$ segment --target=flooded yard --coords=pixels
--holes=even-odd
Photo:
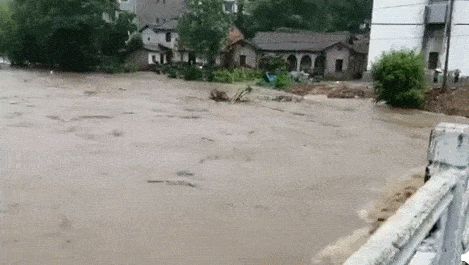
[[[18,264],[39,265],[49,264],[74,265],[92,264],[237,265],[306,265],[321,248],[367,224],[357,215],[360,210],[369,208],[378,199],[386,184],[398,181],[397,177],[412,169],[426,164],[426,150],[430,131],[438,122],[447,121],[467,123],[466,119],[410,110],[393,110],[366,99],[355,100],[312,98],[299,103],[269,101],[262,98],[272,92],[257,90],[251,102],[239,104],[218,103],[208,100],[209,90],[220,87],[234,94],[236,86],[172,80],[150,73],[141,73],[125,75],[70,74],[14,70],[4,67],[0,73],[0,265]]]

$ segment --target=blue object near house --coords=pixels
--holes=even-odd
[[[266,73],[264,78],[266,82],[267,82],[271,85],[275,85],[277,80],[277,75],[272,74],[268,73]]]

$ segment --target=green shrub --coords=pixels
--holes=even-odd
[[[262,58],[261,58],[259,62],[259,65],[260,69],[270,72],[277,72],[286,71],[287,69],[287,64],[285,60],[282,57],[278,56],[266,56]]]
[[[426,88],[425,79],[425,65],[423,56],[418,54],[413,51],[394,51],[389,53],[383,54],[382,58],[373,66],[372,71],[373,78],[375,82],[375,90],[377,94],[377,101],[384,101],[388,104],[394,107],[413,108],[421,108],[424,103],[424,96]]]
[[[262,76],[262,74],[260,71],[246,68],[234,68],[236,69],[230,70],[225,69],[221,70],[215,71],[213,80],[214,82],[229,83],[240,82],[256,80]]]
[[[293,85],[293,80],[290,75],[286,72],[283,72],[277,76],[277,80],[275,84],[275,88],[285,90],[283,89],[287,89]]]
[[[166,71],[167,74],[169,78],[177,78],[178,76],[178,72],[176,68],[168,68]]]
[[[203,80],[203,71],[196,66],[187,66],[183,74],[184,80],[190,81],[199,80]]]
[[[232,74],[227,70],[219,70],[214,72],[214,76],[213,80],[214,82],[227,83],[233,83],[234,81]]]
[[[119,57],[115,56],[102,56],[101,61],[100,65],[95,69],[98,71],[111,74],[137,72],[138,70],[138,66],[134,64],[128,63],[124,63]]]
[[[97,68],[98,71],[103,71],[101,72],[112,74],[119,73],[123,72],[123,68],[119,59],[119,58],[111,56],[103,56],[100,64]]]
[[[126,47],[126,51],[129,53],[136,51],[142,48],[143,48],[143,42],[141,34],[134,34],[128,42],[127,41]]]
[[[128,63],[127,63],[123,65],[123,72],[128,73],[133,73],[138,71],[138,66],[134,64]]]

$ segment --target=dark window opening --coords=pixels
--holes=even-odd
[[[189,58],[188,63],[191,64],[191,65],[196,63],[196,55],[192,52],[189,53]]]
[[[225,12],[232,13],[234,12],[234,2],[225,2],[224,4]]]
[[[153,63],[157,63],[156,58],[156,56],[154,55],[152,55],[152,61]]]
[[[163,64],[164,64],[164,55],[162,52],[160,55],[160,63]]]
[[[167,32],[166,35],[166,42],[171,42],[171,37],[172,39],[171,32]]]
[[[240,66],[244,66],[242,67],[246,66],[246,63],[247,59],[246,55],[240,55]]]
[[[439,57],[439,53],[437,52],[430,52],[429,56],[428,65],[428,69],[434,70],[437,69],[438,65]]]
[[[336,60],[335,69],[336,72],[343,72],[343,62],[345,62],[341,59],[337,59],[339,60]]]

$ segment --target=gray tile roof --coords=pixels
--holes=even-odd
[[[353,45],[349,45],[348,42],[351,36],[349,32],[319,33],[315,32],[258,32],[252,40],[253,44],[261,50],[266,51],[294,51],[317,52],[323,51],[327,48],[336,44],[341,43],[345,46],[354,49]]]
[[[137,0],[137,15],[140,25],[154,24],[159,23],[164,21],[162,20],[169,20],[180,17],[186,9],[186,0]]]
[[[140,30],[140,32],[148,28],[151,28],[154,32],[167,31],[171,31],[173,32],[177,30],[178,22],[178,20],[174,19],[161,23],[157,24],[148,24],[143,26]]]

